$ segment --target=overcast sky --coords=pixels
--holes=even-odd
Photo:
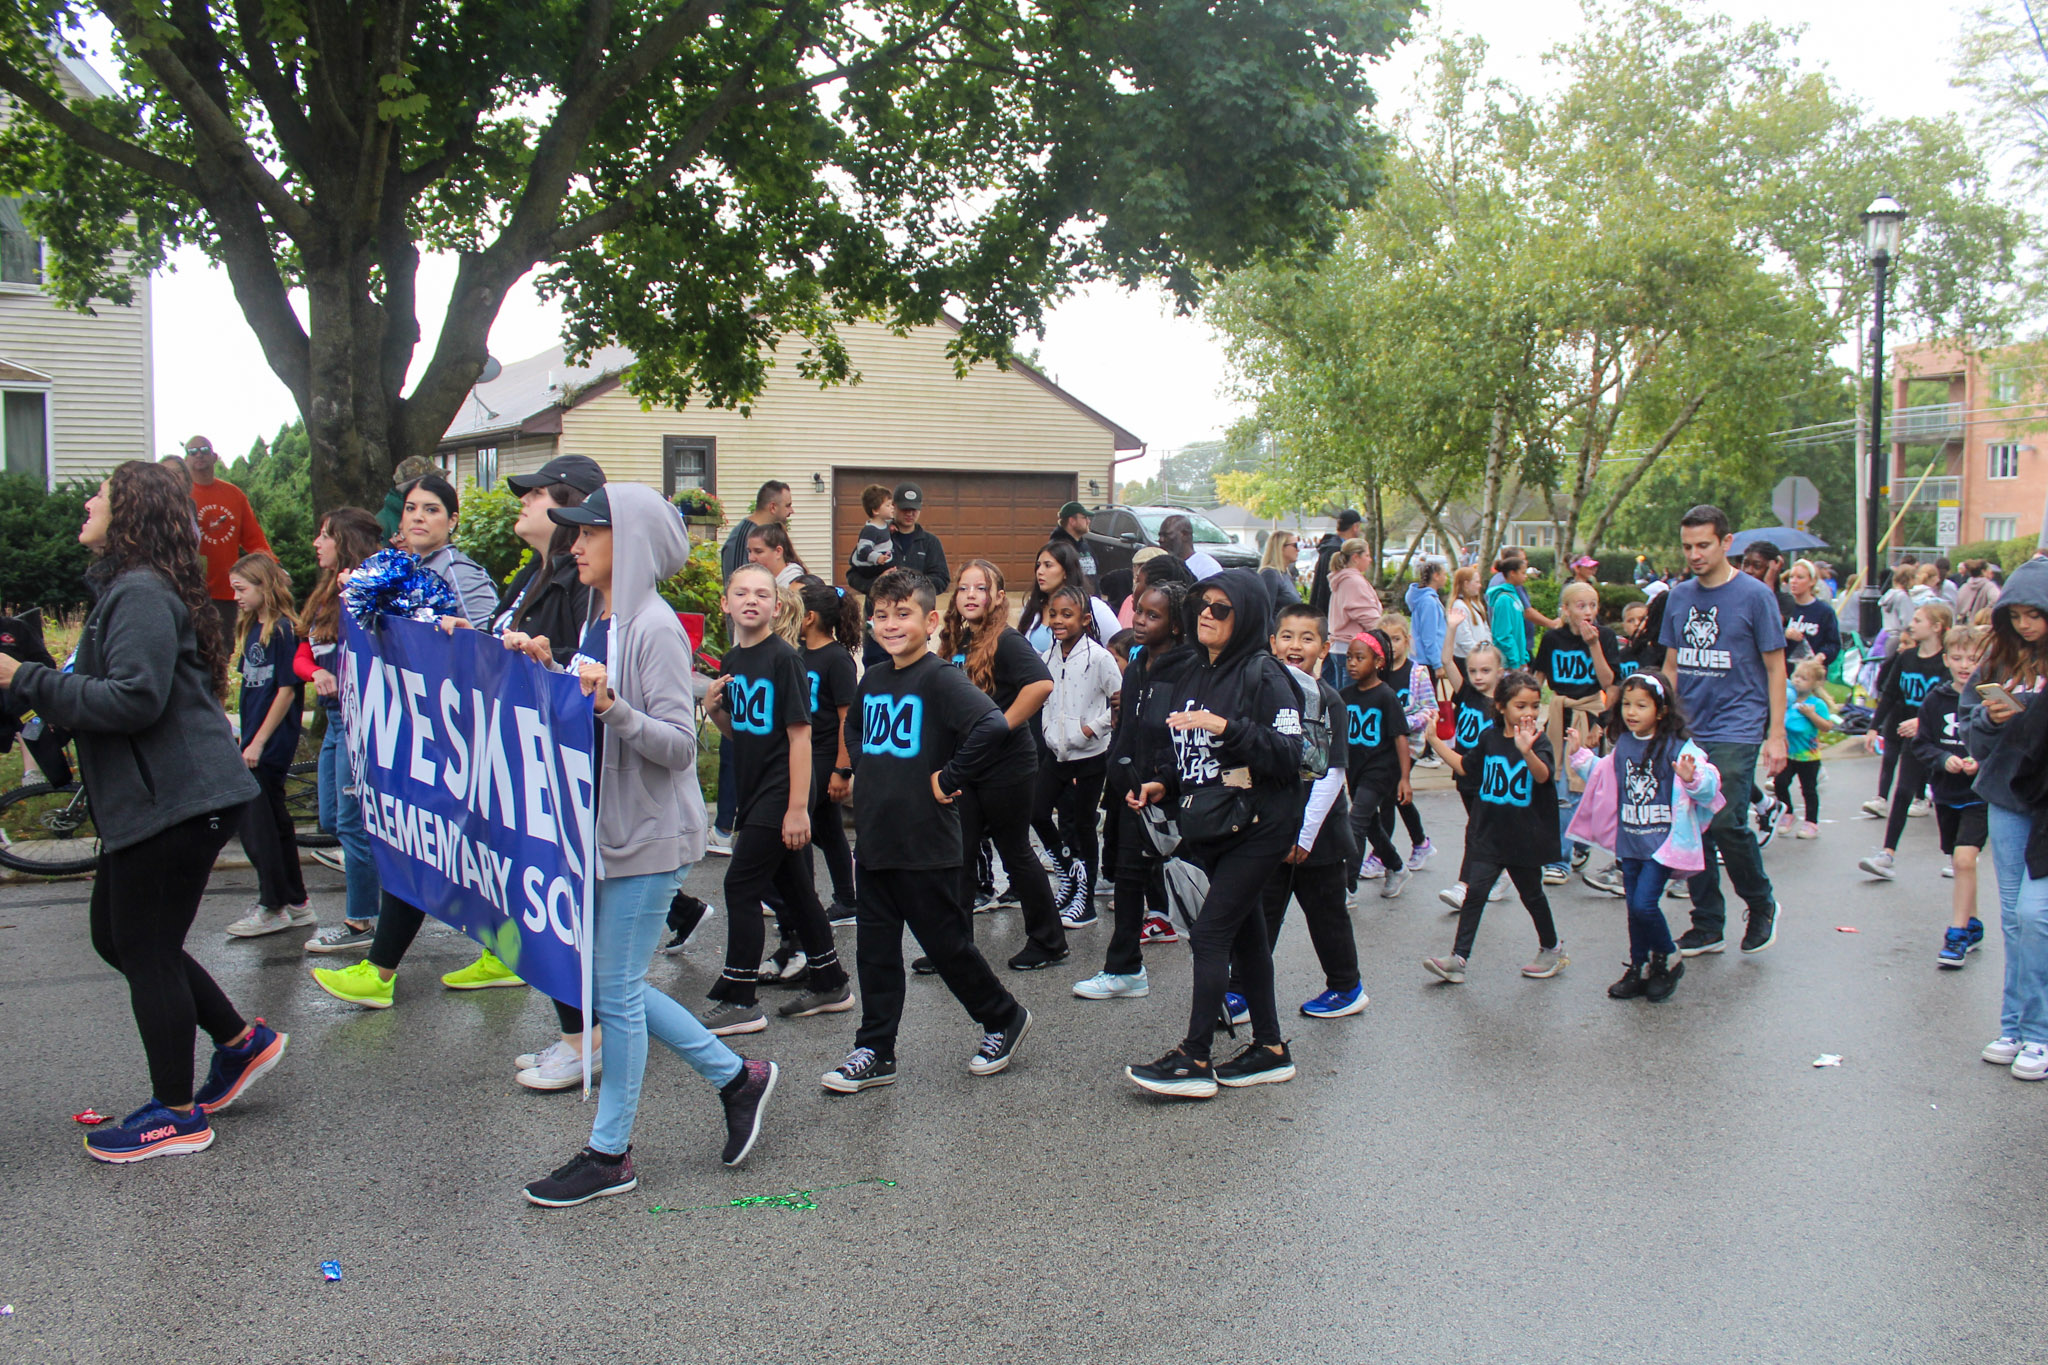
[[[1052,312],[1040,355],[1061,385],[1150,443],[1150,458],[1125,466],[1123,478],[1149,473],[1161,453],[1219,435],[1240,410],[1228,395],[1229,376],[1214,336],[1199,318],[1177,318],[1162,295],[1102,288],[1070,300]],[[193,252],[156,281],[154,304],[156,431],[161,454],[193,433],[207,433],[224,452],[240,452],[298,416],[288,394],[271,374],[233,299],[226,277]],[[1960,112],[1966,101],[1950,82],[1956,25],[1940,7],[1895,0],[1721,0],[1710,6],[1745,22],[1760,18],[1806,26],[1801,59],[1828,72],[1849,94],[1872,109],[1899,116]],[[1540,54],[1577,28],[1580,12],[1574,0],[1442,0],[1433,7],[1437,23],[1487,37],[1495,73],[1524,88],[1540,88],[1547,80]],[[558,341],[559,316],[535,297],[528,281],[511,293],[491,333],[491,352],[504,360],[524,358]],[[454,265],[429,260],[421,279],[423,354],[430,351]],[[1420,65],[1420,44],[1399,53],[1375,82],[1384,106],[1394,105]]]

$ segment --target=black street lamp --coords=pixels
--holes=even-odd
[[[1885,372],[1884,367],[1885,295],[1888,267],[1899,251],[1906,211],[1891,195],[1881,193],[1863,214],[1866,257],[1874,269],[1874,316],[1872,330],[1871,419],[1868,447],[1864,537],[1865,542],[1864,585],[1859,597],[1859,632],[1867,643],[1881,631],[1880,540],[1886,467],[1890,464],[1884,449]]]

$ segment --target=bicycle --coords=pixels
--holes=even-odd
[[[0,867],[42,876],[78,875],[96,870],[101,843],[92,819],[87,794],[79,782],[62,783],[30,782],[0,795]],[[318,764],[310,761],[291,765],[285,781],[287,807],[298,827],[297,840],[302,848],[336,847],[338,836],[318,830]]]

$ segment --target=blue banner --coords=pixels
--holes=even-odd
[[[343,612],[340,689],[349,756],[383,888],[485,945],[528,983],[575,1008],[582,1005],[594,791],[595,728],[591,700],[572,676],[551,672],[474,629],[445,634],[433,626],[385,615],[368,631]]]

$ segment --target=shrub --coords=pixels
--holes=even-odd
[[[1525,582],[1531,606],[1544,615],[1553,619],[1557,617],[1559,599],[1563,586],[1553,575],[1540,578],[1532,577]]]
[[[76,540],[84,518],[84,502],[96,489],[96,483],[77,480],[47,491],[39,482],[21,475],[0,475],[0,544],[7,548],[0,556],[0,607],[13,614],[40,607],[52,619],[64,619],[89,604],[83,577],[91,562],[91,553]]]
[[[453,540],[457,547],[484,568],[498,584],[507,583],[532,551],[513,529],[520,513],[520,499],[506,487],[483,490],[469,479],[458,493],[460,511]]]
[[[712,654],[722,654],[725,647],[723,613],[721,607],[724,586],[719,545],[708,541],[693,543],[689,559],[682,571],[659,585],[657,590],[664,600],[677,611],[701,613],[706,619],[705,649]]]
[[[1625,606],[1631,603],[1647,601],[1646,595],[1632,584],[1611,583],[1603,581],[1598,584],[1601,620],[1612,622],[1618,621]],[[1629,562],[1633,565],[1633,555]]]

